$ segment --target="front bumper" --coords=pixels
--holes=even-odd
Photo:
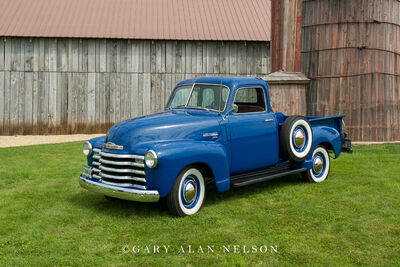
[[[160,198],[158,191],[154,190],[142,190],[130,188],[121,187],[105,184],[99,181],[95,181],[87,178],[81,175],[79,180],[80,186],[90,191],[102,194],[108,196],[126,200],[142,202],[157,202]]]

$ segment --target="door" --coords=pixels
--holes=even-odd
[[[278,162],[279,154],[279,144],[277,124],[275,114],[269,111],[266,105],[264,89],[256,87],[254,88],[241,88],[237,90],[234,102],[238,107],[238,112],[227,116],[229,124],[231,139],[231,172],[232,174],[250,171],[269,167],[274,165]]]

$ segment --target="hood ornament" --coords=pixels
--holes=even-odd
[[[114,143],[112,142],[108,142],[103,144],[103,148],[115,150],[123,150],[123,146],[117,145]]]

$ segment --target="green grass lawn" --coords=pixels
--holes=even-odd
[[[339,159],[333,160],[329,179],[321,184],[304,183],[298,175],[219,193],[213,187],[208,190],[204,207],[197,215],[181,218],[171,217],[163,203],[137,203],[125,201],[108,202],[104,197],[79,188],[78,179],[84,159],[81,151],[82,143],[71,143],[0,149],[0,266],[15,265],[156,265],[227,265],[290,265],[294,264],[311,265],[367,265],[394,266],[400,264],[400,144],[361,146],[354,146],[354,154],[342,154]],[[135,254],[131,251],[124,254],[124,246],[135,246],[170,245],[169,254],[162,250],[158,254],[145,251]],[[267,253],[243,253],[243,246],[268,246]],[[232,253],[234,245],[238,245],[242,253]],[[214,253],[207,253],[207,245],[214,246]],[[231,253],[224,253],[223,245],[230,246]],[[197,253],[188,254],[188,244]],[[186,253],[178,253],[182,244]],[[277,252],[271,250],[270,246],[276,248]],[[200,245],[206,253],[201,253]]]

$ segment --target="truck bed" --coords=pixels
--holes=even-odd
[[[315,123],[321,124],[325,124],[324,122],[334,121],[338,119],[339,119],[339,121],[347,115],[345,114],[341,114],[343,115],[330,116],[326,117],[308,116],[303,116],[307,118],[312,125]],[[290,115],[286,115],[282,113],[276,113],[276,115],[278,120],[278,124],[280,127],[289,116],[290,118]],[[330,125],[329,122],[328,125]]]

